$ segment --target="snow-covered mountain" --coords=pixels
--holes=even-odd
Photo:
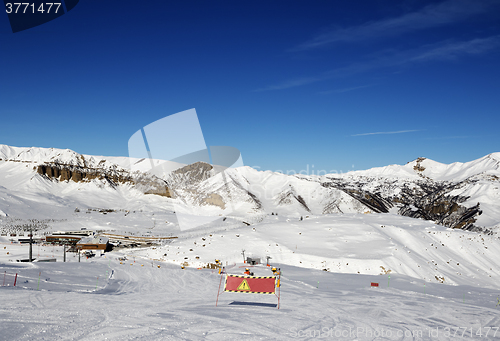
[[[480,227],[494,229],[500,226],[500,153],[493,153],[479,159],[465,163],[455,163],[448,165],[423,158],[419,158],[402,166],[394,165],[362,171],[356,171],[336,176],[328,176],[324,179],[318,179],[325,185],[341,188],[346,188],[357,197],[378,212],[386,212],[393,210],[402,215],[430,220],[448,227],[476,230]]]
[[[152,167],[163,167],[161,160],[152,160],[82,155],[68,150],[0,146],[0,243],[5,251],[0,254],[0,269],[8,286],[17,275],[17,287],[0,287],[2,321],[0,335],[13,339],[79,338],[83,339],[164,338],[191,339],[265,339],[316,338],[326,325],[342,339],[373,340],[376,331],[392,332],[392,339],[449,339],[450,328],[466,328],[471,334],[481,328],[483,339],[495,339],[494,332],[500,322],[496,305],[500,275],[496,260],[500,254],[498,231],[500,217],[499,200],[499,154],[492,154],[472,162],[447,165],[421,158],[406,164],[326,176],[287,175],[244,167],[222,171],[205,163],[168,165],[173,171],[161,178],[146,172]],[[54,262],[16,263],[28,255],[27,245],[16,243],[12,233],[23,239],[31,226],[35,226],[35,238],[57,230],[70,231],[86,229],[131,242],[143,241],[140,247],[131,248],[113,241],[117,247],[102,257],[78,260],[77,254],[67,254],[65,264],[63,246],[37,244],[32,251],[38,260],[58,259]],[[269,309],[276,300],[274,296],[225,293],[218,298],[218,307],[214,307],[216,293],[223,278],[213,268],[214,258],[221,259],[227,273],[241,275],[248,264],[242,263],[245,255],[267,261],[281,270],[281,310]],[[192,208],[190,213],[217,216],[220,220],[186,231],[180,230],[176,210],[182,206]],[[251,268],[257,276],[271,276],[270,268],[262,264]],[[258,324],[248,324],[248,314],[264,317]],[[488,233],[465,230],[488,229]],[[52,320],[60,321],[54,329]],[[362,331],[353,336],[351,330]]]
[[[242,167],[216,172],[211,165],[200,163],[189,165],[176,165],[177,169],[161,179],[147,172],[151,160],[138,160],[121,157],[103,157],[82,155],[70,150],[39,148],[20,148],[0,145],[0,214],[17,217],[27,216],[32,217],[48,216],[65,211],[71,212],[77,207],[89,208],[134,209],[139,207],[147,209],[150,205],[172,211],[173,204],[188,206],[206,215],[234,216],[244,218],[275,214],[297,217],[335,213],[397,213],[401,215],[429,220],[446,227],[493,231],[500,227],[500,153],[494,153],[467,163],[442,164],[425,158],[420,158],[405,165],[394,165],[366,170],[320,176],[296,175],[286,175],[269,171],[258,171],[249,167]],[[40,210],[35,203],[48,205],[47,209]],[[136,170],[138,163],[145,171]]]

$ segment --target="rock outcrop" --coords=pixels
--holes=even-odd
[[[99,180],[113,187],[123,184],[131,185],[136,187],[141,190],[145,194],[153,194],[168,197],[172,197],[172,193],[165,181],[154,176],[147,176],[142,173],[132,173],[127,170],[117,167],[97,168],[68,164],[63,164],[54,162],[39,165],[34,168],[38,174],[52,181],[54,180],[62,182],[64,181],[81,182],[89,182],[93,180]]]
[[[468,200],[469,196],[452,195],[451,192],[466,185],[470,180],[454,183],[433,180],[429,179],[414,181],[409,180],[401,184],[389,179],[386,180],[360,177],[355,180],[337,179],[322,183],[326,187],[339,189],[348,194],[373,211],[379,213],[387,213],[394,207],[398,208],[398,214],[405,216],[433,221],[434,223],[448,227],[474,231],[484,231],[485,229],[474,225],[477,217],[482,214],[479,203],[472,207],[466,207],[461,204]],[[374,189],[367,190],[368,185],[375,182],[380,183]]]

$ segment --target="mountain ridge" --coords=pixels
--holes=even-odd
[[[188,206],[207,215],[229,215],[246,216],[278,213],[296,217],[334,213],[392,213],[431,221],[448,227],[476,231],[492,232],[500,227],[500,190],[500,153],[492,153],[473,161],[462,163],[443,164],[426,158],[418,158],[403,165],[393,165],[340,174],[312,175],[289,175],[268,171],[259,171],[247,166],[216,172],[212,165],[201,163],[186,165],[176,164],[177,169],[162,178],[139,170],[132,171],[132,165],[146,161],[111,156],[110,160],[117,159],[123,166],[118,165],[104,157],[82,155],[68,149],[64,150],[52,148],[25,148],[0,145],[0,173],[4,179],[0,184],[8,191],[21,192],[31,191],[41,194],[49,192],[54,195],[80,182],[79,190],[92,188],[98,196],[99,188],[108,187],[112,190],[123,189],[114,193],[124,198],[118,202],[131,202],[128,198],[148,194],[158,194],[166,198],[163,204],[166,208],[176,204]],[[0,200],[0,210],[8,215],[9,208],[2,205]],[[74,202],[79,202],[78,192],[72,192]],[[162,160],[153,160],[154,165],[160,164]],[[18,186],[12,186],[14,178]],[[17,170],[23,175],[15,176]],[[149,199],[144,198],[146,207]],[[92,187],[84,187],[86,182]],[[122,167],[128,163],[129,168]]]

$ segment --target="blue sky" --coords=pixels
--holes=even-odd
[[[500,78],[500,1],[478,0],[418,1],[355,1],[293,1],[289,0],[257,1],[106,1],[81,1],[72,11],[44,25],[13,34],[6,15],[0,15],[0,110],[1,124],[0,143],[7,145],[68,148],[84,154],[128,156],[128,139],[140,128],[163,117],[196,107],[207,145],[234,146],[241,151],[244,163],[262,170],[343,172],[393,164],[402,164],[422,156],[446,163],[469,161],[499,150]]]

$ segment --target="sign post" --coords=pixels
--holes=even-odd
[[[280,275],[276,276],[262,277],[251,276],[235,275],[226,274],[225,283],[223,291],[226,292],[231,292],[255,294],[274,294],[278,299],[278,308],[279,310],[280,298]],[[216,303],[217,307],[219,294],[222,281],[222,274],[221,276]],[[276,289],[278,286],[278,294],[276,294]]]
[[[216,307],[218,303],[218,299],[220,294],[220,289],[223,276],[224,270],[226,268],[223,268],[223,271],[221,275],[220,280],[218,292],[217,296],[216,305]]]
[[[278,296],[277,294],[278,302],[278,310],[280,307],[280,298],[281,294],[280,296],[281,286],[281,271],[279,268],[278,280],[277,278]]]

